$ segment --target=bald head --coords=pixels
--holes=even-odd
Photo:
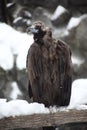
[[[52,33],[50,29],[51,28],[46,27],[44,23],[40,21],[37,21],[33,23],[31,27],[29,27],[29,31],[34,35],[34,41],[35,39],[36,43],[40,43],[38,44],[43,43],[44,45],[44,40],[43,42],[45,36],[46,37],[50,38],[49,37],[51,38],[52,37]]]
[[[40,21],[37,21],[32,24],[37,28],[39,28],[43,31],[45,31],[46,30],[45,25],[44,23]]]

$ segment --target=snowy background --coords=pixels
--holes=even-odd
[[[12,69],[13,65],[13,57],[16,53],[17,57],[17,66],[19,69],[23,69],[26,68],[26,58],[28,50],[30,46],[33,42],[33,36],[31,35],[26,34],[28,33],[22,33],[17,31],[10,26],[5,24],[6,23],[0,23],[0,66],[4,68],[3,69],[7,70]],[[67,33],[69,29],[75,27],[80,22],[81,18],[72,18],[69,23],[67,27],[67,31],[66,29]],[[84,61],[84,59],[79,58],[81,57],[77,57],[73,55],[72,56],[72,60],[73,64],[75,64],[79,65],[83,63]]]
[[[12,14],[13,18],[13,22],[12,20],[13,27],[4,23],[0,23],[0,98],[0,110],[0,119],[6,117],[20,115],[25,115],[37,113],[45,113],[61,111],[63,110],[66,111],[70,109],[87,109],[87,56],[87,14],[84,10],[83,13],[79,10],[73,10],[72,12],[60,5],[57,6],[54,11],[50,13],[49,11],[44,8],[40,7],[36,7],[33,13],[31,14],[27,8],[27,10],[22,7],[18,5],[16,9]],[[53,34],[57,39],[60,38],[70,45],[72,52],[73,77],[74,75],[72,86],[71,98],[69,106],[61,108],[56,108],[56,106],[48,108],[45,107],[44,104],[32,103],[27,102],[27,100],[21,100],[24,99],[23,94],[26,95],[25,91],[27,91],[26,77],[26,58],[28,50],[30,46],[33,42],[33,36],[26,33],[25,25],[24,28],[22,28],[24,24],[28,24],[27,25],[26,27],[30,25],[32,21],[41,20],[48,26],[54,27],[53,28]],[[17,56],[16,63],[16,68],[18,72],[17,82],[14,78],[13,72],[14,56]],[[20,32],[14,29],[14,28],[19,29],[20,27],[21,25],[22,32]],[[2,91],[3,95],[1,97],[1,93]],[[23,85],[26,86],[24,89]],[[32,20],[31,19],[32,16]]]
[[[87,109],[87,105],[86,107],[87,101],[87,79],[77,79],[79,80],[75,80],[72,84],[72,91],[71,98],[69,106],[63,109],[61,108],[57,108],[54,106],[53,108],[45,108],[44,104],[33,103],[29,103],[25,100],[16,100],[18,95],[22,95],[21,91],[19,89],[18,85],[15,81],[11,83],[12,90],[10,94],[10,96],[12,100],[8,102],[7,101],[6,99],[0,99],[0,118],[19,115],[24,115],[36,113],[49,113],[51,109],[53,113],[54,112],[61,110],[74,109],[72,108],[79,109]],[[13,64],[13,55],[16,54],[18,55],[17,60],[17,66],[20,70],[26,67],[26,58],[28,49],[32,43],[33,41],[32,34],[31,36],[25,33],[22,33],[15,30],[11,27],[7,25],[4,23],[0,23],[0,66],[7,70],[11,69]],[[73,56],[72,55],[72,59],[73,63],[80,65],[82,62],[81,60]],[[70,20],[69,26],[68,24],[67,30],[71,27],[76,25],[71,25],[71,21]],[[74,19],[72,20],[77,20],[75,19]],[[73,24],[74,22],[74,21],[72,22]]]

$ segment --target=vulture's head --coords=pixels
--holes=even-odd
[[[34,40],[39,42],[40,41],[41,41],[46,33],[46,28],[44,23],[40,21],[36,21],[38,22],[34,22],[31,27],[30,27],[26,30],[34,35]]]

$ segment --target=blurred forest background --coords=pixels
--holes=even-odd
[[[33,22],[39,20],[43,21],[45,24],[51,28],[53,32],[53,36],[57,39],[61,39],[67,43],[70,47],[72,52],[73,72],[73,80],[81,78],[86,78],[87,76],[87,0],[36,0],[0,0],[0,22],[3,22],[11,26],[15,29],[21,32],[26,32],[27,27],[29,27],[32,23]],[[22,94],[17,95],[17,99],[24,99],[29,100],[28,98],[27,85],[27,77],[26,68],[21,70],[17,68],[16,62],[17,56],[13,56],[14,60],[12,69],[4,70],[4,68],[0,66],[0,98],[6,98],[9,100],[11,100],[10,94],[12,90],[11,84],[12,82],[16,82],[18,86],[18,87]]]

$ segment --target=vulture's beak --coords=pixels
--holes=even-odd
[[[35,26],[32,26],[27,28],[27,33],[31,33],[35,34],[38,33],[38,29],[35,28]]]

